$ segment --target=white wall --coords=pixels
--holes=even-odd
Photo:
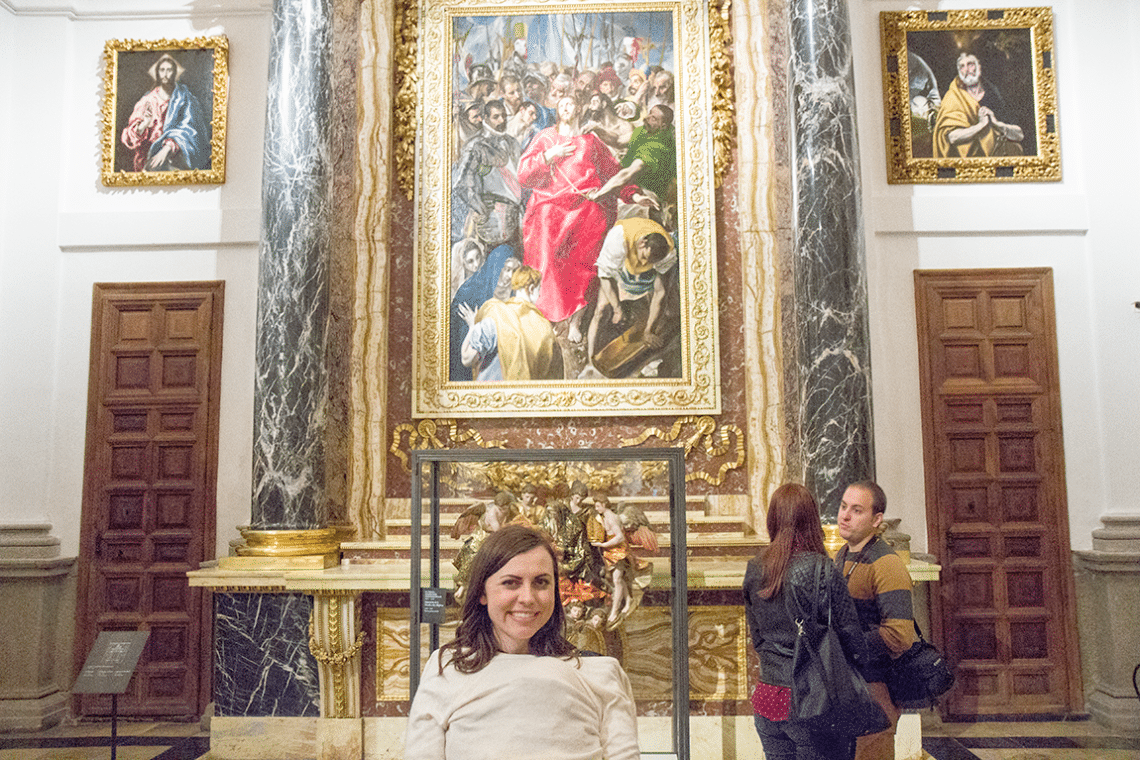
[[[77,554],[81,507],[92,284],[96,282],[200,280],[226,280],[218,489],[218,551],[224,553],[237,525],[247,523],[250,515],[253,360],[262,147],[269,36],[269,3],[250,0],[206,3],[123,0],[47,4],[44,0],[0,0],[0,94],[9,106],[0,110],[1,196],[4,200],[0,244],[0,352],[4,359],[0,385],[0,523],[49,521],[65,555]],[[227,139],[227,181],[221,186],[106,188],[100,183],[103,46],[110,39],[180,39],[226,34],[230,45],[230,97]]]
[[[0,0],[0,240],[0,431],[0,523],[50,521],[66,555],[77,553],[82,480],[91,286],[96,281],[222,279],[227,283],[218,493],[219,552],[249,518],[256,257],[269,23],[269,0]],[[1140,299],[1140,265],[1131,224],[1138,215],[1138,155],[1131,139],[1139,107],[1129,84],[1140,80],[1139,11],[1130,0],[1105,0],[1091,13],[1074,0],[1054,3],[1063,181],[1058,183],[928,186],[886,184],[878,12],[903,8],[903,3],[851,0],[867,233],[877,464],[880,479],[917,550],[927,545],[912,271],[917,268],[1048,266],[1054,269],[1070,526],[1074,549],[1089,548],[1101,514],[1140,512],[1140,405],[1135,398],[1140,370],[1140,315],[1130,305]],[[214,34],[229,36],[231,81],[226,185],[171,188],[105,188],[98,181],[103,43],[112,38],[182,38]],[[996,6],[927,2],[924,9]]]
[[[1073,549],[1087,549],[1104,513],[1140,512],[1140,448],[1135,443],[1140,424],[1140,403],[1136,400],[1140,363],[1140,317],[1130,305],[1140,299],[1140,260],[1133,242],[1140,174],[1132,137],[1138,106],[1126,83],[1135,81],[1140,60],[1134,51],[1140,12],[1130,0],[1098,3],[1095,12],[1073,0],[1053,3],[1063,181],[1055,183],[944,185],[887,185],[880,62],[879,11],[909,8],[926,10],[1001,7],[991,3],[900,3],[851,1],[860,140],[867,232],[877,473],[916,548],[926,546],[925,494],[913,286],[913,269],[1004,267],[1053,267],[1070,531]]]

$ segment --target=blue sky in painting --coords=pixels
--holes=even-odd
[[[640,54],[636,64],[643,69],[650,65],[658,65],[675,72],[672,14],[666,11],[604,12],[503,16],[462,16],[453,18],[454,84],[458,90],[467,87],[467,64],[488,63],[498,76],[502,60],[511,53],[514,39],[522,34],[527,39],[527,60],[534,65],[549,60],[561,66],[597,69],[601,63],[615,60],[621,51],[623,38],[634,37],[642,39]]]

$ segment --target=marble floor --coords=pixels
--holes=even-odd
[[[0,760],[105,760],[111,757],[111,727],[109,722],[82,722],[73,724],[62,724],[40,732],[14,732],[0,733]],[[121,722],[117,724],[116,760],[196,760],[206,755],[209,748],[209,734],[197,723]]]
[[[924,726],[924,748],[930,760],[1140,760],[1140,736],[1129,736],[1106,729],[1095,722],[1085,720],[1056,722],[1009,722],[937,723]],[[106,723],[80,723],[72,725],[63,725],[35,733],[16,732],[0,733],[0,760],[100,760],[110,757],[110,725]],[[116,757],[124,760],[208,760],[209,734],[197,723],[165,723],[121,722],[118,727]]]
[[[923,726],[923,749],[932,760],[1140,760],[1140,735],[1129,735],[1110,730],[1091,720],[1071,720],[1054,722],[1011,722],[935,723]]]

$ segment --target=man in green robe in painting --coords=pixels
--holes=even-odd
[[[590,198],[598,198],[617,189],[632,185],[637,187],[622,192],[622,201],[637,202],[636,189],[651,192],[658,208],[663,208],[674,202],[676,197],[676,137],[673,125],[673,110],[667,106],[657,105],[650,109],[643,125],[634,130],[626,150],[620,161],[622,169],[601,187],[589,194]]]

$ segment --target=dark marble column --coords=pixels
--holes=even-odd
[[[795,299],[794,316],[800,377],[798,417],[805,484],[817,495],[826,522],[834,522],[843,489],[848,482],[874,476],[870,381],[870,364],[864,246],[850,25],[846,0],[792,0],[790,11],[795,156],[796,238],[794,257]]]
[[[328,389],[325,357],[328,309],[328,258],[331,236],[331,129],[329,111],[331,96],[332,0],[277,0],[274,5],[263,173],[263,220],[260,256],[256,356],[252,527],[256,530],[323,528],[327,525],[324,474],[324,434]]]
[[[326,351],[329,294],[328,267],[331,233],[331,0],[275,0],[273,15],[262,189],[263,220],[260,245],[255,390],[252,527],[256,531],[306,531],[326,528],[324,428],[328,393]],[[293,594],[221,594],[215,594],[215,656],[214,695],[217,714],[227,716],[314,716],[320,712],[318,665],[308,648],[308,625],[313,603],[309,596]]]

